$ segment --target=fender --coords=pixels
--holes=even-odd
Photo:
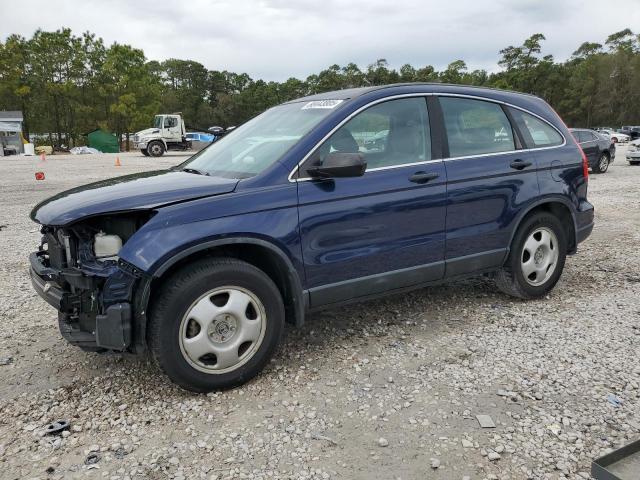
[[[542,198],[538,198],[519,213],[514,222],[515,227],[512,229],[507,250],[507,256],[509,251],[514,237],[523,219],[534,209],[543,204],[552,203],[558,203],[562,204],[568,208],[570,212],[573,224],[574,241],[577,246],[577,240],[576,236],[578,230],[575,211],[576,209],[575,205],[564,197],[560,195],[551,195],[548,195]]]
[[[305,303],[303,296],[302,285],[297,271],[291,260],[282,249],[270,242],[265,240],[253,237],[227,237],[203,242],[184,249],[175,254],[163,262],[156,268],[154,267],[148,272],[154,280],[159,278],[171,267],[181,260],[195,253],[212,248],[228,245],[241,244],[250,244],[260,246],[266,248],[277,256],[286,266],[286,277],[291,287],[293,298],[293,309],[295,325],[299,327],[304,323]],[[144,307],[142,311],[146,311],[149,294],[145,294]]]

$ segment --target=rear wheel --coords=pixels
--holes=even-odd
[[[519,228],[513,240],[508,258],[503,267],[496,275],[496,283],[499,289],[509,295],[525,299],[531,299],[543,297],[553,288],[560,278],[565,263],[567,247],[567,239],[561,223],[554,215],[544,212],[540,212],[525,219]]]
[[[153,157],[159,157],[163,155],[165,151],[165,149],[163,143],[159,141],[154,141],[149,144],[147,148],[148,153]]]
[[[240,385],[255,376],[268,362],[276,348],[284,328],[284,306],[279,290],[273,282],[264,272],[249,264],[238,260],[217,258],[199,261],[184,268],[167,281],[158,296],[150,317],[149,346],[155,360],[171,380],[186,389],[198,392],[206,392]]]
[[[141,153],[145,156],[149,156],[149,153],[147,149],[141,149]]]
[[[610,161],[609,156],[608,154],[604,153],[602,153],[598,161],[594,167],[592,169],[594,173],[605,173],[608,169]]]

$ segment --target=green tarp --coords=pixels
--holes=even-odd
[[[97,129],[87,134],[88,138],[88,146],[96,149],[104,153],[117,153],[120,151],[119,147],[119,143],[117,139],[113,134],[101,129]]]

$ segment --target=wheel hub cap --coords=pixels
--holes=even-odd
[[[557,238],[554,232],[550,229],[546,227],[540,227],[533,231],[525,241],[521,255],[521,267],[523,276],[528,283],[533,286],[538,286],[544,284],[553,274],[556,269],[559,255]]]
[[[251,359],[258,350],[265,336],[267,319],[264,305],[254,293],[242,287],[236,286],[227,286],[213,289],[207,292],[194,301],[184,314],[179,330],[179,342],[181,351],[186,361],[199,371],[212,374],[220,374],[235,370]]]

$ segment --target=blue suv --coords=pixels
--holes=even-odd
[[[89,351],[149,352],[162,370],[179,386],[201,392],[238,385],[256,375],[271,358],[287,322],[300,327],[307,312],[477,274],[491,275],[502,292],[524,299],[543,298],[559,280],[566,259],[593,230],[594,210],[587,200],[588,162],[559,116],[538,97],[499,90],[440,84],[403,84],[330,92],[303,98],[271,108],[176,167],[106,180],[60,193],[35,207],[31,218],[42,225],[42,245],[30,257],[32,283],[40,295],[58,310],[60,332],[69,342]]]

